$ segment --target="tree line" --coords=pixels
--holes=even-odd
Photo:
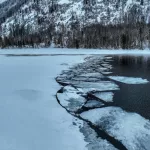
[[[30,27],[26,27],[22,25],[17,25],[13,27],[8,36],[0,37],[0,47],[4,48],[9,47],[27,47],[25,46],[34,47],[48,47],[53,43],[56,47],[81,48],[106,48],[106,49],[110,48],[119,49],[119,48],[126,49],[134,49],[138,48],[142,49],[146,47],[150,47],[150,24],[143,23],[139,22],[135,23],[137,24],[125,24],[111,25],[93,24],[89,26],[86,26],[82,28],[79,27],[79,24],[74,25],[70,30],[64,25],[60,26],[59,30],[56,31],[54,26],[50,26],[46,30],[37,32],[35,33],[30,32]]]

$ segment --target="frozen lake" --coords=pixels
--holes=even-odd
[[[52,149],[57,150],[114,150],[118,149],[123,150],[149,150],[150,144],[150,112],[148,108],[150,107],[150,96],[149,92],[150,86],[150,62],[149,51],[118,51],[79,50],[80,52],[76,50],[58,50],[54,49],[48,50],[12,50],[0,51],[0,139],[0,150],[48,150]],[[131,54],[125,56],[119,54]],[[118,55],[107,55],[115,53]],[[136,52],[139,54],[135,56]]]

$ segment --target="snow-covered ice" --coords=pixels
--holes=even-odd
[[[113,96],[114,96],[113,92],[97,92],[92,95],[94,95],[102,100],[104,100],[106,102],[112,102],[113,100]]]
[[[60,104],[69,110],[75,111],[84,106],[93,110],[85,111],[88,109],[80,111],[81,117],[88,120],[101,129],[121,142],[130,150],[141,150],[141,148],[148,150],[150,146],[149,142],[150,136],[150,121],[135,113],[131,113],[124,111],[120,108],[116,107],[111,107],[96,100],[90,99],[88,96],[88,100],[86,103],[87,93],[88,92],[107,102],[113,102],[113,90],[119,90],[119,86],[114,82],[109,80],[105,81],[107,79],[104,74],[112,73],[110,71],[112,57],[105,57],[101,55],[91,56],[91,54],[130,54],[134,55],[143,54],[150,54],[150,51],[125,51],[90,50],[80,49],[82,50],[58,49],[50,49],[32,50],[34,49],[10,50],[0,50],[0,102],[0,116],[1,120],[0,125],[0,149],[5,150],[35,150],[47,150],[51,149],[58,150],[96,150],[100,149],[105,150],[115,150],[114,146],[110,144],[107,140],[104,140],[97,136],[97,133],[84,121],[76,119],[79,125],[73,125],[75,118],[66,112],[58,103],[55,96],[57,96],[60,102]],[[135,84],[148,83],[146,79],[126,77],[121,77],[118,81],[123,82]],[[72,85],[68,86],[62,87],[56,83],[55,79],[59,74],[58,81],[70,84]],[[86,60],[90,62],[77,65],[79,66],[68,69],[72,64],[84,62]],[[66,74],[59,75],[63,69]],[[109,60],[111,61],[106,63],[103,59]],[[103,108],[92,108],[95,107],[100,107],[103,106]],[[112,79],[117,81],[115,78]]]
[[[119,89],[118,85],[113,82],[109,81],[100,81],[96,83],[86,82],[82,82],[74,83],[75,86],[83,89],[84,92],[96,91],[100,91],[115,90],[119,90]]]
[[[90,110],[81,114],[81,117],[90,121],[94,124],[98,126],[102,129],[106,131],[107,133],[120,141],[125,145],[128,150],[140,150],[142,149],[149,150],[150,144],[149,140],[150,138],[150,121],[135,113],[130,113],[122,110],[121,108],[117,107],[107,107],[105,108],[99,108],[92,110]]]
[[[132,77],[118,76],[109,76],[110,79],[118,81],[123,83],[130,84],[145,84],[149,82],[147,79],[144,79],[136,77]]]
[[[84,57],[82,56],[46,56],[35,57],[31,56],[9,57],[4,56],[0,55],[0,71],[1,69],[0,78],[0,150],[85,150],[86,143],[83,135],[79,130],[79,128],[73,125],[71,121],[75,118],[67,113],[58,103],[55,97],[56,93],[60,88],[60,86],[55,80],[55,78],[62,70],[68,67],[60,65],[63,63],[71,64],[75,63],[82,62]],[[19,50],[16,52],[20,53],[23,51]]]
[[[85,121],[84,123],[81,129],[80,129],[83,133],[85,137],[85,141],[88,142],[87,148],[89,149],[87,150],[117,150],[115,147],[106,140],[102,139],[103,138],[98,137],[97,133],[92,129],[90,127]]]
[[[96,72],[98,73],[85,73],[78,76],[85,77],[92,77],[93,78],[94,77],[99,78],[103,78],[104,76],[100,73]]]
[[[76,111],[83,106],[83,105],[86,101],[84,97],[83,97],[79,94],[77,94],[81,92],[73,87],[69,86],[65,86],[63,89],[62,93],[57,93],[57,97],[60,102],[60,104],[68,110],[74,112]]]

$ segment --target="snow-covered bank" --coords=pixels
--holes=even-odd
[[[60,89],[60,86],[56,83],[55,78],[62,70],[67,68],[69,66],[63,65],[63,63],[70,64],[70,65],[77,62],[81,62],[83,60],[83,56],[69,56],[29,57],[10,57],[0,56],[0,71],[1,69],[0,78],[0,150],[85,150],[85,146],[84,137],[79,131],[79,127],[72,124],[75,119],[62,108],[57,102],[55,96],[56,92]],[[80,121],[80,126],[82,126],[82,121]],[[23,51],[18,51],[19,53]]]
[[[114,49],[110,50],[96,49],[71,49],[63,48],[65,49],[59,48],[48,48],[34,49],[28,48],[30,49],[26,49],[22,48],[24,49],[19,50],[21,49],[1,49],[0,51],[0,55],[7,54],[17,55],[22,54],[27,54],[31,55],[36,54],[53,55],[57,54],[61,55],[65,54],[72,55],[81,54],[85,55],[90,54],[103,54],[112,55],[116,54],[120,55],[118,54],[131,55],[150,55],[150,50],[147,49],[143,50],[113,50]]]

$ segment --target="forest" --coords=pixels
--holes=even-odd
[[[33,5],[24,11],[20,10],[22,17],[26,13],[34,9],[37,13],[34,18],[37,25],[37,29],[33,31],[32,29],[33,27],[32,25],[24,23],[17,23],[17,17],[10,27],[8,33],[10,34],[5,35],[1,34],[0,41],[0,48],[19,47],[31,47],[35,48],[40,47],[49,47],[53,44],[56,47],[65,48],[63,47],[72,48],[86,48],[121,49],[119,48],[126,49],[142,49],[150,47],[150,24],[146,22],[146,18],[142,14],[138,15],[139,9],[133,8],[129,15],[122,15],[119,22],[107,23],[110,19],[111,13],[109,9],[107,9],[107,17],[104,22],[99,22],[95,21],[95,22],[88,23],[88,18],[92,11],[91,9],[89,0],[84,0],[84,8],[85,12],[84,16],[84,20],[79,20],[75,13],[73,11],[70,18],[70,24],[58,23],[55,22],[56,12],[59,12],[59,9],[62,9],[57,3],[52,0],[49,4],[49,17],[48,19],[43,16],[39,15],[40,9],[40,0],[34,0]],[[1,25],[4,21],[6,16],[0,19]],[[139,5],[143,6],[143,0],[141,0]],[[10,10],[7,14],[8,16],[12,15]],[[116,3],[116,10],[118,6],[118,3]],[[23,5],[26,1],[22,1]],[[93,14],[93,18],[97,15]],[[19,8],[21,3],[19,3],[18,8]],[[92,9],[96,9],[95,7]]]

